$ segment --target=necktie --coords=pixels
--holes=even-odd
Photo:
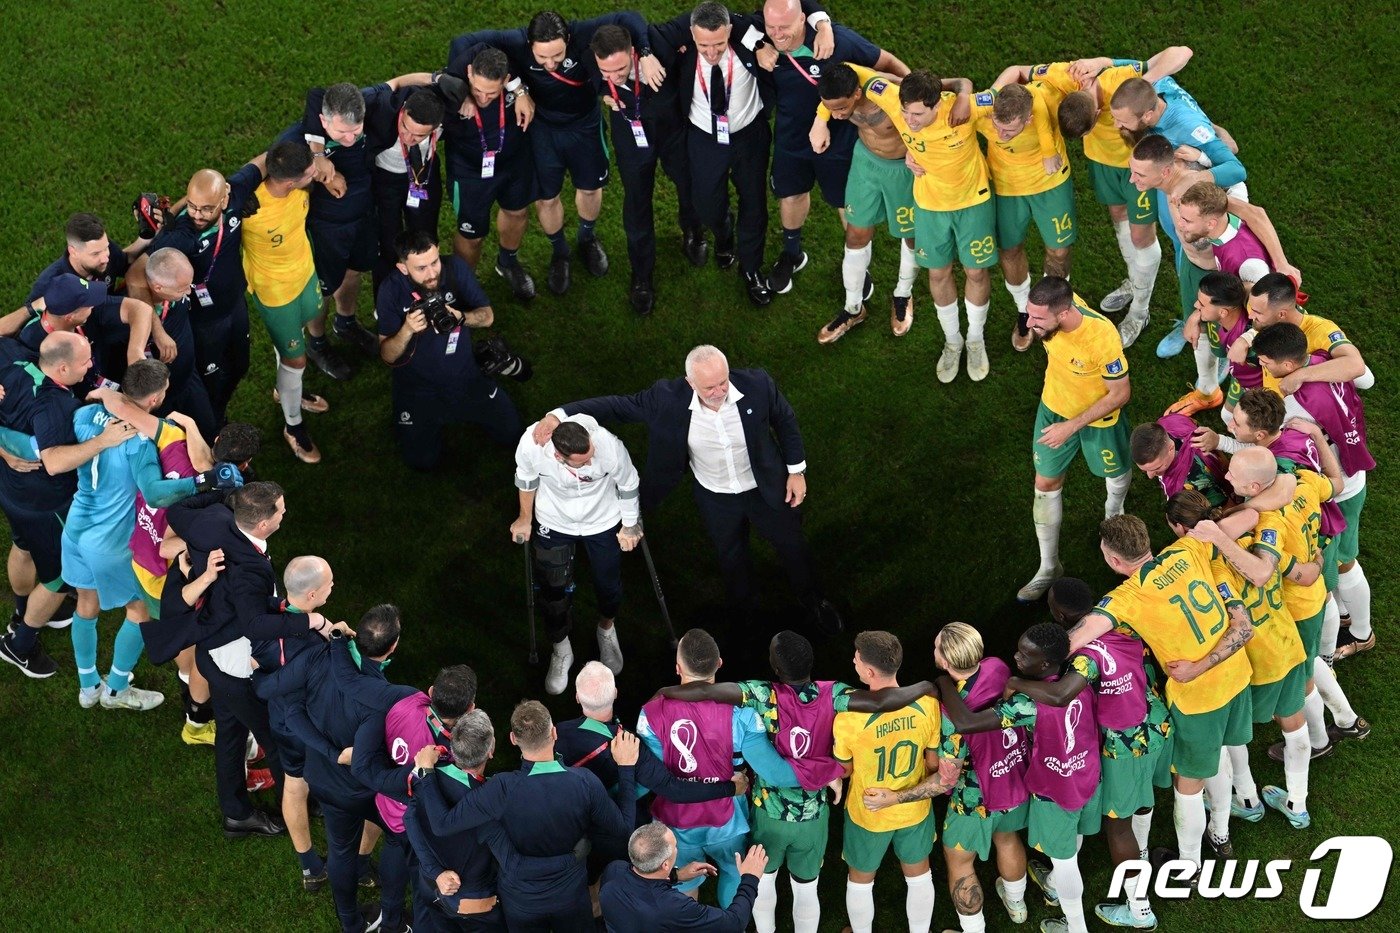
[[[416,144],[408,148],[410,166],[415,177],[420,173],[423,166],[423,156],[421,146]]]
[[[726,115],[728,110],[727,92],[724,82],[724,76],[718,63],[711,66],[710,87],[711,112],[716,115]]]

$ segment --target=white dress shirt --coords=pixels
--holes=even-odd
[[[729,89],[728,110],[729,129],[731,136],[745,128],[757,118],[762,108],[757,79],[736,57],[732,48],[727,48],[718,65],[722,77],[727,81],[732,61],[733,73],[733,86]],[[711,110],[712,79],[712,66],[701,56],[697,54],[698,72],[694,83],[690,112],[690,122],[707,133],[714,133],[714,116]],[[705,81],[702,89],[701,75]]]
[[[703,405],[697,393],[693,393],[689,408],[692,413],[688,435],[689,459],[693,474],[702,487],[715,493],[736,494],[751,490],[757,487],[737,404],[746,396],[731,384],[729,394],[717,412]]]
[[[404,149],[401,143],[396,139],[394,143],[376,156],[375,161],[375,166],[386,171],[397,174],[405,174],[409,171],[404,155]],[[427,165],[429,158],[430,147],[437,141],[439,134],[436,130],[417,145],[422,157],[422,164]]]
[[[246,637],[241,636],[224,645],[209,651],[211,659],[222,672],[230,676],[242,679],[250,679],[252,672],[250,661],[251,657],[251,641]],[[250,534],[240,528],[240,532],[263,554],[267,554],[267,541]]]

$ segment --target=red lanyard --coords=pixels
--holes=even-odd
[[[809,84],[814,86],[818,83],[817,79],[812,77],[809,73],[798,64],[794,56],[790,53],[784,53],[787,58],[791,63],[794,68]]]
[[[403,110],[401,109],[398,115],[398,129],[399,135],[398,140],[406,170],[411,177],[414,184],[422,185],[423,181],[413,169],[411,160],[409,156],[409,147],[402,142],[403,124]],[[434,157],[437,137],[440,132],[440,127],[430,134],[430,143],[428,151],[423,161],[423,168],[425,176],[429,169],[429,164]],[[482,143],[484,150],[484,133]]]
[[[567,78],[554,71],[550,71],[546,70],[546,74],[558,81],[572,87],[581,87],[585,83],[581,80]]]
[[[503,146],[504,140],[505,116],[505,97],[503,92],[499,98],[499,122],[497,146],[493,149],[488,149],[484,132],[484,126],[480,114],[480,108],[476,109],[473,116],[477,125],[483,152],[499,152]]]
[[[726,84],[726,114],[732,102],[732,95],[734,56],[732,50],[725,50],[728,57],[728,62]],[[697,55],[697,80],[703,93],[710,99],[710,93],[704,77],[702,65],[703,57]]]
[[[630,120],[635,121],[641,119],[641,88],[639,59],[634,49],[632,55],[634,68],[632,86],[636,100],[637,113],[635,117],[629,116],[617,92],[616,86],[612,80],[608,80],[610,93],[620,112]]]

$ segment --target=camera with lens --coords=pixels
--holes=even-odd
[[[429,293],[415,301],[410,307],[409,312],[419,311],[423,313],[427,323],[436,333],[445,334],[460,326],[461,321],[457,314],[451,310],[440,293]]]
[[[476,362],[482,373],[488,376],[505,376],[521,383],[530,379],[534,371],[529,361],[513,351],[503,338],[495,335],[474,342],[473,351]]]

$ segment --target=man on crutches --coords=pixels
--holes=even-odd
[[[565,690],[574,658],[570,639],[575,554],[580,543],[588,553],[600,619],[596,630],[600,661],[617,675],[623,667],[623,657],[614,623],[622,595],[621,553],[635,548],[643,536],[639,510],[639,475],[623,443],[589,416],[577,414],[562,422],[543,446],[533,440],[534,424],[526,429],[517,448],[515,483],[519,491],[520,513],[509,529],[515,543],[533,540],[533,571],[545,623],[553,648],[545,683],[546,692],[556,696]]]

